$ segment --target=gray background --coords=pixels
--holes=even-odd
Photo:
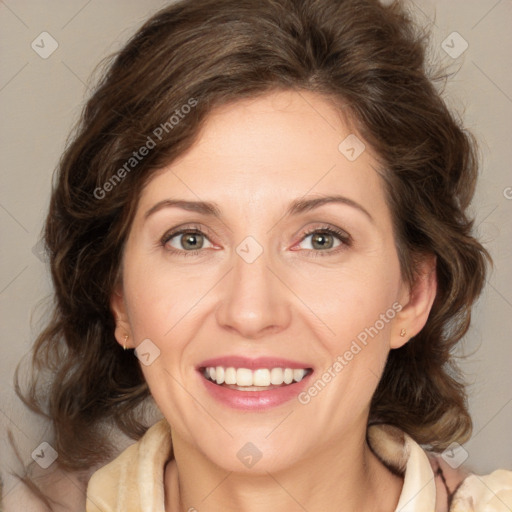
[[[0,0],[1,57],[0,70],[1,161],[0,214],[1,237],[0,258],[1,357],[0,364],[0,422],[1,436],[0,457],[6,494],[18,485],[6,476],[5,469],[16,466],[6,439],[6,428],[10,428],[20,446],[20,454],[26,462],[31,461],[31,453],[41,442],[52,439],[46,424],[23,408],[14,395],[12,380],[14,368],[29,349],[44,319],[44,300],[50,292],[50,283],[44,263],[38,256],[37,245],[48,204],[52,173],[88,93],[92,72],[101,59],[119,48],[146,18],[167,3],[155,0],[65,1]],[[512,158],[512,95],[511,46],[512,2],[508,0],[415,0],[410,7],[421,24],[431,24],[433,31],[432,54],[453,71],[445,92],[446,101],[463,116],[465,124],[480,140],[482,155],[482,174],[473,207],[477,232],[494,257],[495,268],[475,309],[473,325],[460,350],[469,356],[461,363],[470,383],[470,407],[475,425],[473,437],[464,447],[468,454],[467,464],[478,473],[488,473],[499,467],[512,469],[512,344],[510,335],[512,311],[512,175],[510,165]],[[56,51],[44,60],[30,45],[45,30],[59,43]],[[457,32],[468,44],[468,49],[454,60],[443,49],[443,40],[457,53],[465,43],[452,32]]]

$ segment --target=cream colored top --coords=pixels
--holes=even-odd
[[[392,470],[402,475],[404,482],[396,512],[512,512],[512,471],[497,470],[488,475],[481,476],[453,471],[441,458],[425,451],[410,437],[395,427],[387,425],[371,425],[368,430],[368,442],[375,454]],[[152,426],[140,440],[130,446],[111,462],[94,473],[88,483],[86,512],[165,512],[164,469],[171,453],[170,427],[166,420],[162,419]]]

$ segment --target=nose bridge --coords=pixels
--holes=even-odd
[[[225,286],[220,305],[217,311],[217,320],[223,327],[237,331],[241,336],[249,338],[256,338],[270,330],[276,331],[286,327],[289,321],[289,303],[286,291],[271,271],[272,259],[268,249],[254,237],[248,236],[238,245],[233,253],[232,271],[228,281]]]

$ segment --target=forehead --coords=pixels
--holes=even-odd
[[[308,195],[342,194],[376,211],[386,207],[382,183],[377,171],[378,163],[371,150],[355,132],[349,119],[328,99],[315,93],[307,92],[282,91],[225,105],[210,113],[194,145],[185,153],[154,176],[141,194],[140,208],[150,208],[152,203],[176,196],[189,200],[215,201],[225,208],[236,207],[275,208],[296,198]]]

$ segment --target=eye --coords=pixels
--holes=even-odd
[[[191,256],[199,254],[203,249],[216,247],[210,241],[206,233],[196,227],[187,226],[180,229],[173,230],[165,234],[160,241],[161,246],[170,252],[182,256]],[[352,240],[349,234],[342,230],[328,226],[324,226],[310,231],[303,235],[302,244],[310,238],[309,245],[305,249],[313,255],[318,256],[328,255],[339,252],[352,244]]]
[[[328,254],[337,253],[342,250],[351,245],[352,241],[349,234],[341,230],[326,226],[307,232],[304,236],[302,244],[309,239],[309,247],[305,247],[306,250],[311,251],[317,255],[325,255],[317,253],[324,253]]]
[[[205,234],[200,229],[188,227],[167,233],[161,238],[161,245],[171,252],[186,256],[198,254],[202,248],[203,249],[213,247],[213,245]]]

